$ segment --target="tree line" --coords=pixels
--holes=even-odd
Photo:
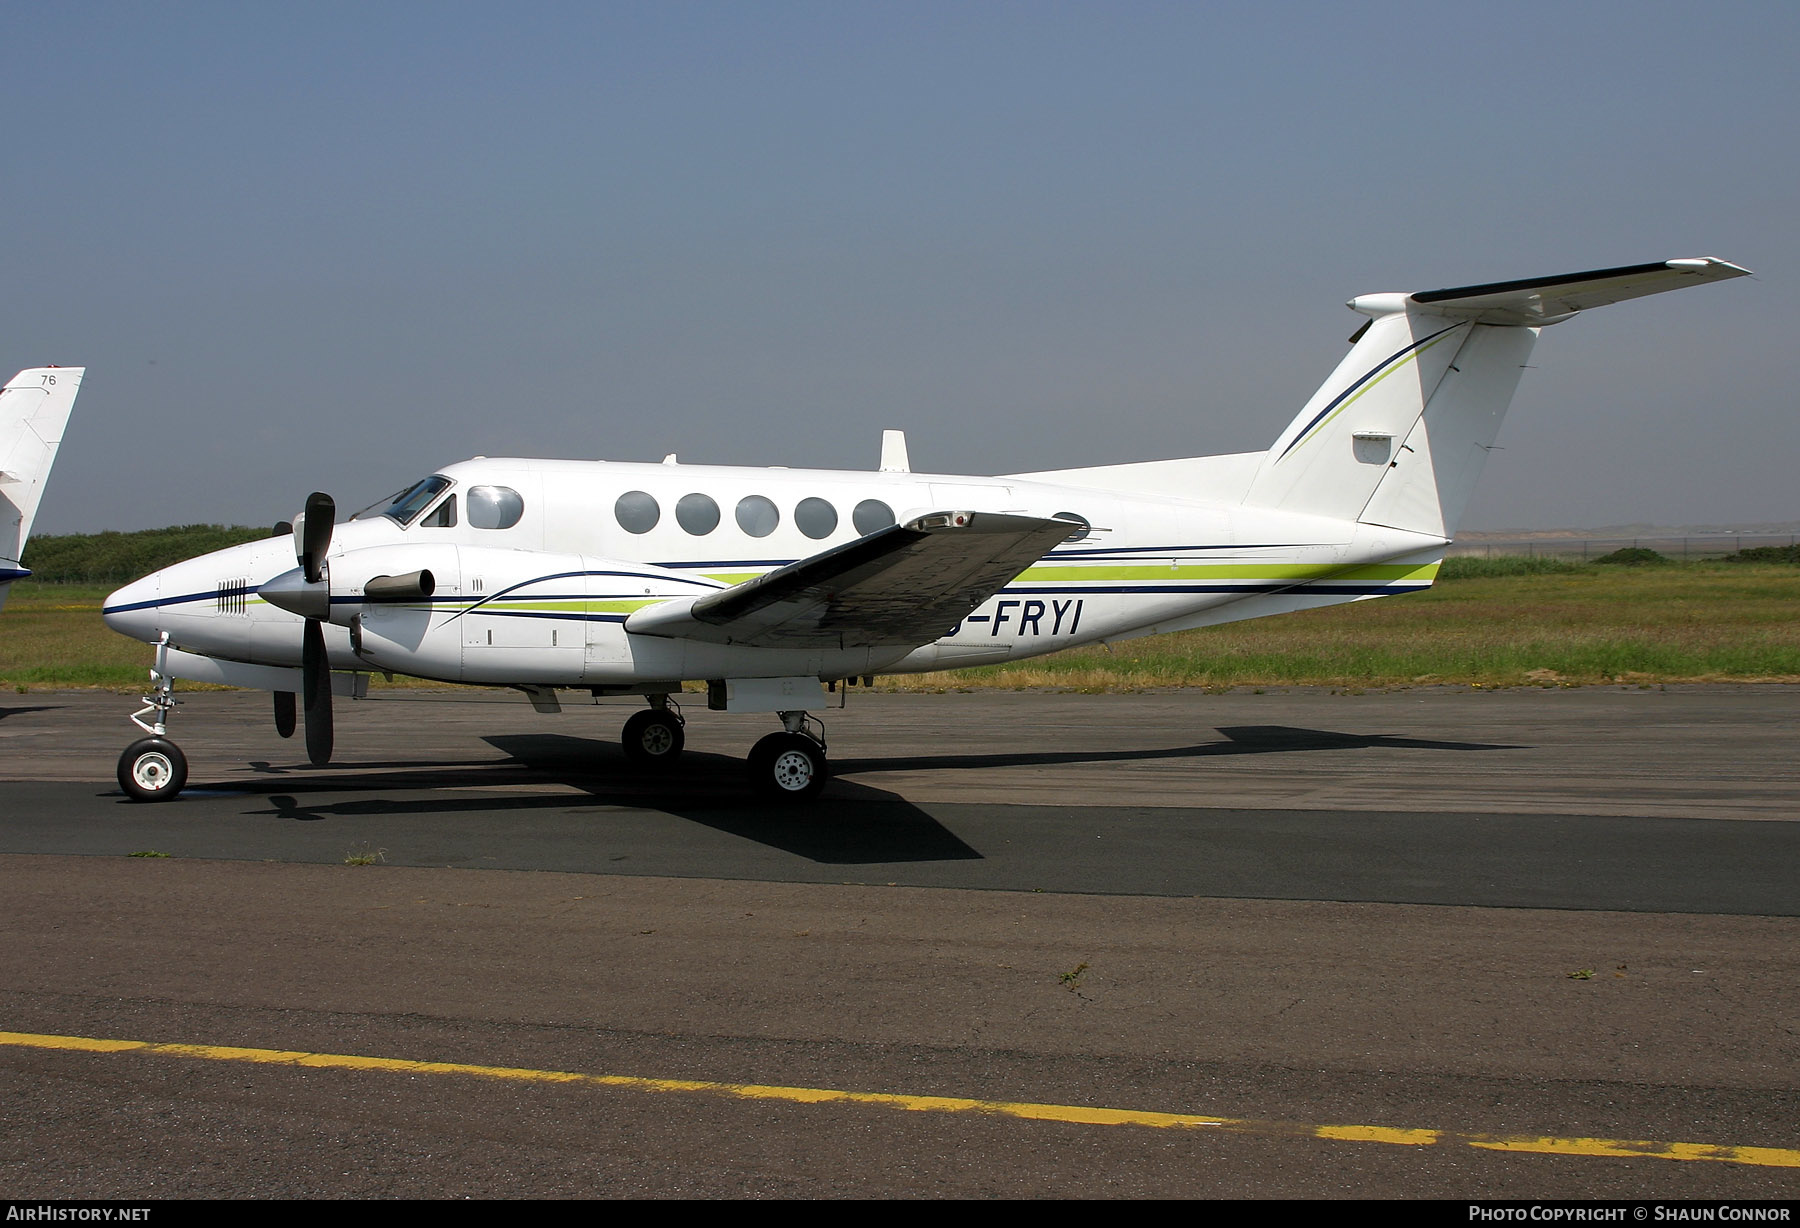
[[[21,563],[32,573],[31,580],[44,583],[123,584],[164,567],[204,553],[268,536],[270,529],[210,524],[194,524],[128,532],[108,531],[94,534],[40,535],[29,539]]]

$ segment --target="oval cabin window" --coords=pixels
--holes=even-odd
[[[676,510],[676,519],[681,528],[693,536],[704,536],[713,531],[720,522],[720,510],[715,500],[702,493],[690,493],[679,500]]]
[[[853,524],[859,535],[866,535],[891,526],[896,523],[895,515],[888,505],[880,500],[868,499],[858,503],[853,512]]]
[[[828,537],[837,527],[838,515],[834,506],[824,499],[811,497],[801,501],[795,508],[794,518],[796,524],[807,537],[817,540]]]
[[[751,537],[762,538],[771,534],[779,525],[779,513],[774,503],[761,495],[750,495],[740,500],[736,508],[736,519],[740,528]]]
[[[620,527],[633,534],[644,534],[654,528],[660,519],[660,507],[653,496],[644,491],[631,491],[620,495],[615,504],[615,517]]]

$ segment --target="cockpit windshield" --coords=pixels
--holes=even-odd
[[[410,525],[432,502],[441,493],[453,484],[451,480],[441,475],[434,475],[424,479],[386,499],[380,500],[352,516],[352,520],[386,516],[402,526]]]

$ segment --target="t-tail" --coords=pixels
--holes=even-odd
[[[0,607],[4,604],[11,582],[29,573],[19,563],[52,465],[85,371],[79,367],[47,367],[22,370],[0,390]]]
[[[1451,539],[1461,518],[1540,330],[1589,308],[1693,285],[1748,275],[1746,269],[1709,256],[1531,279],[1413,293],[1368,294],[1349,301],[1350,309],[1369,317],[1344,360],[1262,458],[1244,493],[1244,503]]]
[[[1266,452],[1206,456],[1017,475],[1046,481],[1320,516],[1346,524],[1395,529],[1444,542],[1452,539],[1540,330],[1589,308],[1660,292],[1748,275],[1749,270],[1709,256],[1523,280],[1412,293],[1369,294],[1350,300],[1351,309],[1368,317],[1342,362]]]

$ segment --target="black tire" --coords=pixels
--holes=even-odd
[[[764,797],[786,801],[809,801],[815,799],[823,788],[829,774],[824,748],[813,739],[799,734],[782,732],[768,735],[756,743],[749,755],[748,764],[753,784]]]
[[[156,802],[172,800],[182,791],[187,780],[188,769],[184,754],[175,744],[165,739],[153,737],[139,740],[126,748],[118,761],[117,778],[119,785],[129,799],[136,802]]]
[[[684,748],[685,736],[681,718],[666,710],[648,709],[636,713],[626,722],[621,735],[621,744],[626,757],[635,765],[646,768],[668,767],[679,759]]]

